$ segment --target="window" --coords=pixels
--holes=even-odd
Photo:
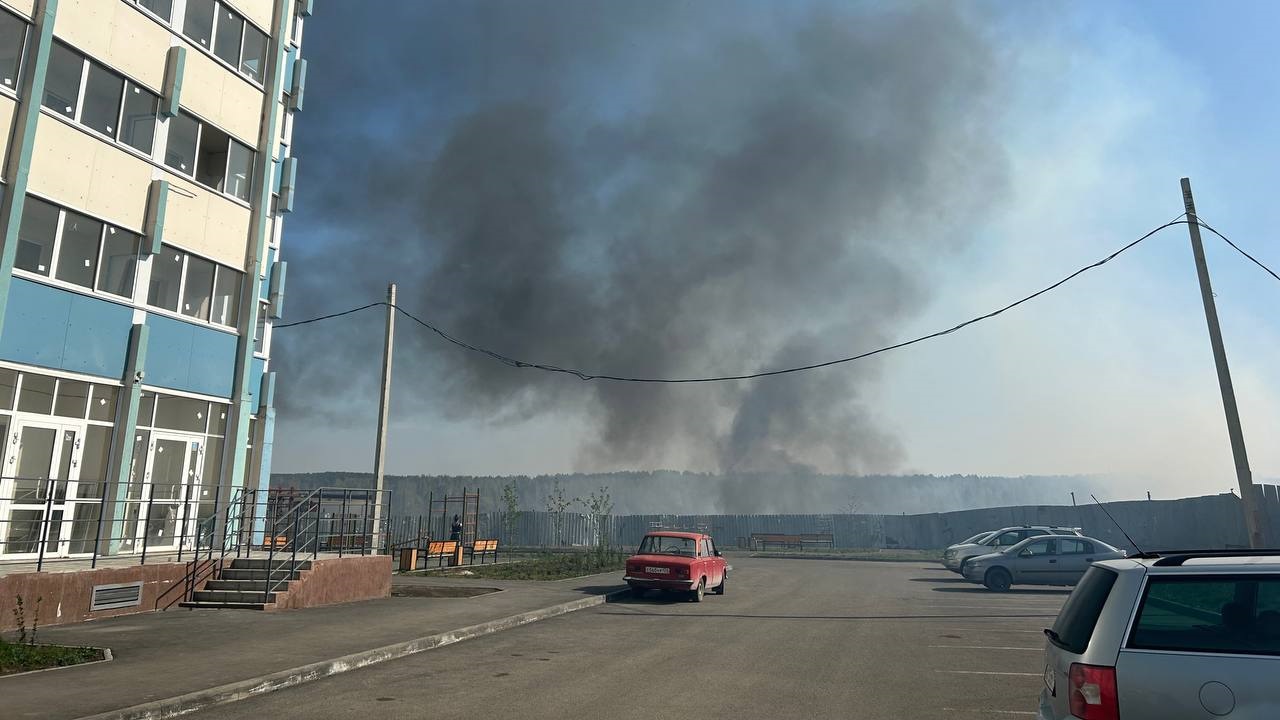
[[[212,0],[188,0],[183,32],[190,40],[208,50],[235,70],[257,83],[261,83],[265,66],[268,37],[235,11],[223,3]]]
[[[642,555],[647,554],[667,554],[691,557],[695,556],[696,548],[695,542],[692,538],[675,537],[656,535],[649,535],[644,538],[637,553]]]
[[[166,165],[189,176],[194,175],[196,151],[200,123],[190,116],[182,112],[168,121],[169,127],[165,158]]]
[[[212,296],[214,275],[214,263],[198,257],[188,256],[187,265],[181,310],[182,314],[207,321],[210,317],[210,304]]]
[[[150,285],[147,304],[175,312],[177,312],[185,254],[169,246],[162,246],[162,252],[152,258]]]
[[[241,200],[248,201],[250,197],[250,182],[255,152],[248,147],[234,140],[230,140],[230,148],[227,171],[226,191]]]
[[[15,267],[24,270],[46,276],[50,275],[54,248],[56,240],[58,217],[58,207],[34,198],[28,197],[24,206],[19,231],[19,241],[15,259]]]
[[[166,22],[171,22],[172,18],[172,0],[137,0],[138,5],[150,11]]]
[[[216,190],[223,191],[228,159],[228,147],[230,139],[227,134],[210,125],[201,123],[200,136],[195,178],[198,182]]]
[[[48,277],[56,255],[56,267],[51,275],[59,280],[127,298],[132,297],[136,273],[139,236],[71,211],[63,209],[28,195],[19,234],[19,245],[15,261],[16,268]]]
[[[132,147],[148,156],[152,154],[158,111],[158,96],[135,83],[56,42],[51,51],[43,105],[95,131]],[[182,138],[179,130],[179,136],[170,146],[180,147]],[[82,102],[80,98],[82,76],[84,81]],[[194,149],[186,157],[194,155]]]
[[[140,241],[140,236],[108,226],[103,239],[103,245],[97,290],[127,298],[133,297]]]
[[[65,379],[61,379],[59,385],[54,410],[54,415],[81,419],[85,417],[90,388],[89,383]]]
[[[11,90],[16,90],[20,71],[28,25],[21,19],[7,12],[0,10],[0,84]]]
[[[163,395],[157,398],[155,419],[153,427],[160,428],[193,432],[205,433],[209,406],[209,402],[183,397]]]
[[[243,273],[164,245],[161,253],[152,259],[151,286],[147,304],[191,317],[233,327],[237,321],[238,298],[242,283]]]
[[[1230,653],[1280,655],[1280,577],[1260,575],[1247,576],[1181,577],[1157,577],[1150,580],[1129,639],[1128,647],[1138,649],[1185,651],[1207,653]]]
[[[1031,557],[1049,555],[1054,553],[1053,541],[1047,540],[1040,540],[1028,544],[1020,550],[1019,557]]]
[[[217,14],[216,33],[214,52],[218,57],[235,67],[239,66],[241,46],[245,21],[236,13],[228,9],[224,6],[220,6]]]
[[[114,139],[117,135],[117,129],[124,84],[123,77],[94,63],[90,63],[85,87],[84,106],[81,115],[82,124]]]
[[[165,159],[167,165],[193,178],[201,184],[245,201],[250,197],[251,175],[256,157],[255,151],[230,137],[227,133],[209,124],[200,122],[186,113],[181,113],[172,119]]]
[[[1087,571],[1070,595],[1052,626],[1055,635],[1050,638],[1057,645],[1075,654],[1082,654],[1086,650],[1104,606],[1118,576],[1115,572],[1094,565]]]
[[[996,540],[995,545],[1001,547],[1009,547],[1016,544],[1024,539],[1017,531],[1011,531],[1001,534]]]
[[[215,6],[214,0],[188,0],[185,15],[183,34],[202,47],[209,50],[212,46]]]
[[[152,155],[158,110],[158,96],[129,81],[126,85],[123,111],[120,124],[120,140],[148,156]]]
[[[83,70],[84,57],[60,43],[54,43],[51,49],[47,70],[42,105],[69,118],[76,118],[81,78]]]
[[[1060,554],[1092,554],[1094,551],[1093,544],[1086,541],[1080,540],[1060,539],[1058,542]]]
[[[240,71],[252,80],[261,83],[264,75],[268,40],[266,35],[251,25],[245,24],[242,58],[240,64]]]
[[[224,267],[218,267],[214,290],[211,320],[216,323],[229,326],[236,326],[238,319],[238,306],[243,274]]]
[[[56,275],[57,279],[85,287],[94,288],[98,250],[103,231],[103,223],[66,210],[59,249]]]
[[[112,386],[104,385],[94,385],[93,395],[89,405],[89,411],[88,416],[90,420],[112,422],[115,416],[118,396],[118,389]]]

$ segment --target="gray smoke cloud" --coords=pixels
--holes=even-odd
[[[965,241],[966,225],[1001,201],[1006,164],[993,129],[999,114],[1002,69],[983,28],[956,3],[895,4],[707,2],[426,2],[397,5],[392,26],[374,25],[355,4],[328,4],[309,25],[305,50],[312,63],[309,104],[297,128],[303,200],[288,239],[292,320],[378,299],[394,278],[404,307],[471,342],[525,360],[622,375],[679,376],[733,373],[825,360],[901,339],[900,327],[929,301],[929,279]],[[448,345],[402,320],[397,339],[396,414],[439,413],[450,419],[516,422],[550,412],[588,417],[593,433],[580,441],[584,467],[650,467],[673,462],[734,473],[887,472],[899,468],[905,454],[868,399],[879,360],[778,378],[711,385],[637,385],[595,382],[513,368]],[[371,314],[277,334],[283,416],[340,423],[348,408],[373,398],[381,324]],[[748,489],[728,483],[725,498]]]

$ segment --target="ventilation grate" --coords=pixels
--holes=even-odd
[[[95,611],[131,607],[140,605],[142,598],[142,582],[102,585],[93,587],[90,611]]]

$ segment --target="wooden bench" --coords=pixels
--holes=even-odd
[[[480,554],[480,564],[484,564],[485,555],[491,555],[495,563],[497,562],[498,544],[498,539],[476,539],[471,547],[471,557],[470,562],[474,564],[476,555]]]
[[[803,544],[802,536],[772,533],[752,533],[751,538],[752,545],[755,549],[766,550],[772,545],[783,548],[790,548],[797,549],[802,548]]]
[[[802,547],[824,547],[834,549],[834,536],[830,533],[825,533],[821,534],[801,534],[801,543]]]
[[[456,541],[431,541],[427,543],[423,556],[424,565],[433,559],[437,561],[437,567],[444,566],[450,559],[454,557],[458,549],[459,543]]]
[[[262,548],[264,550],[269,550],[274,549],[278,550],[287,548],[289,544],[288,536],[275,536],[265,538]]]

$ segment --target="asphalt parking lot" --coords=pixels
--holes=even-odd
[[[850,717],[883,719],[1033,717],[1041,682],[1042,628],[1050,624],[1069,593],[1065,588],[1018,588],[1000,595],[968,583],[937,565],[738,557],[725,596],[708,595],[700,605],[658,596],[621,601],[199,713],[198,718],[282,718],[357,717],[372,713],[381,718],[663,718],[683,715],[722,718]],[[423,613],[441,600],[423,599]]]

